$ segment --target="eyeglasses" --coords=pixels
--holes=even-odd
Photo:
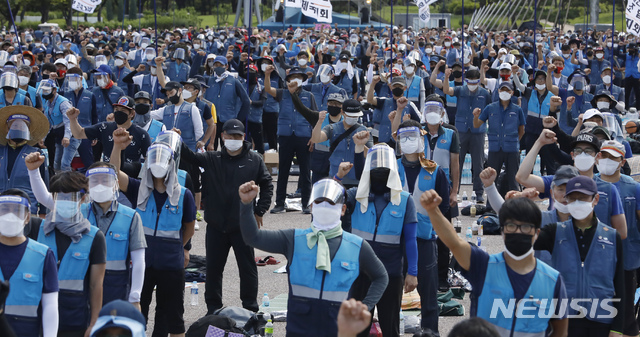
[[[592,156],[595,156],[596,152],[593,148],[582,148],[576,147],[578,148],[574,148],[573,152],[577,155],[579,155],[583,153],[585,153]]]
[[[536,227],[532,224],[525,223],[525,224],[518,225],[510,222],[506,222],[503,228],[503,232],[506,233],[514,233],[519,229],[521,233],[525,234],[529,234],[533,231],[534,231]]]

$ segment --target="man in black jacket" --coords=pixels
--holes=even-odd
[[[224,268],[230,247],[233,247],[237,262],[240,276],[240,295],[243,307],[254,312],[259,308],[257,301],[258,285],[258,276],[253,247],[247,246],[242,237],[239,224],[240,205],[238,191],[239,185],[254,180],[260,187],[260,196],[254,207],[254,215],[258,224],[262,226],[262,217],[269,208],[273,194],[272,178],[259,154],[251,151],[251,144],[244,141],[244,126],[238,119],[231,119],[224,123],[222,133],[223,147],[222,151],[213,151],[202,153],[194,153],[183,143],[181,153],[182,160],[203,168],[202,181],[205,210],[204,219],[208,224],[206,236],[207,262],[207,274],[205,288],[205,299],[209,314],[222,307],[222,281]]]

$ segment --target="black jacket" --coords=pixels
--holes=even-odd
[[[260,187],[259,199],[255,204],[254,213],[259,216],[263,216],[269,209],[273,193],[272,178],[261,156],[257,153],[250,150],[251,144],[245,141],[241,154],[231,157],[226,150],[201,153],[194,153],[183,142],[181,152],[181,159],[189,163],[203,168],[202,179],[202,191],[205,208],[204,220],[213,228],[224,233],[240,231],[239,222],[239,209],[240,201],[238,190],[240,185],[252,180]]]

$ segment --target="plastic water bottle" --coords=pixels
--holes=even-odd
[[[462,207],[466,207],[468,204],[468,196],[466,191],[463,192],[462,201]]]
[[[400,334],[401,336],[405,334],[405,318],[403,313],[401,309],[399,314],[400,316],[399,332],[399,336]]]
[[[273,337],[273,333],[274,327],[271,319],[270,318],[265,326],[265,337]]]
[[[476,215],[476,195],[474,194],[472,194],[471,203],[470,212],[470,216],[475,217]]]
[[[458,217],[457,219],[456,217],[456,220],[454,224],[454,227],[456,231],[456,233],[461,233],[461,222]]]
[[[199,302],[198,291],[198,286],[197,281],[193,281],[191,289],[191,305],[193,306],[197,306]]]
[[[270,306],[270,301],[269,297],[267,293],[264,293],[264,295],[262,299],[262,303],[263,309],[265,312],[269,312]]]
[[[473,235],[471,227],[472,226],[468,226],[467,231],[466,229],[466,233],[465,235],[468,242],[472,242],[472,237]]]
[[[478,226],[478,236],[483,236],[483,225],[481,224],[479,225]]]

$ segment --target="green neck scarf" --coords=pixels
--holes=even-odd
[[[328,244],[326,239],[331,239],[336,237],[341,236],[343,231],[340,224],[332,229],[327,231],[323,231],[319,230],[312,226],[312,231],[306,235],[308,248],[311,249],[317,244],[318,245],[317,252],[316,265],[316,269],[320,270],[324,270],[330,273],[331,271],[331,267],[330,252]]]

